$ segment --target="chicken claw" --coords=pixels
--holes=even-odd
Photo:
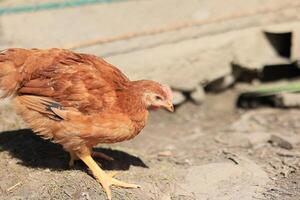
[[[98,165],[93,159],[91,156],[92,155],[82,155],[78,154],[78,156],[89,168],[92,172],[94,176],[97,180],[102,186],[106,193],[109,200],[113,199],[112,198],[112,195],[110,187],[111,186],[113,185],[126,188],[140,188],[140,186],[138,185],[126,183],[118,180],[112,177],[117,174],[116,173],[106,174]]]

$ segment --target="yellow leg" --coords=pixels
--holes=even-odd
[[[95,158],[99,158],[104,159],[109,161],[113,161],[114,159],[111,157],[105,154],[100,152],[96,152],[92,151],[92,155],[91,156]],[[74,165],[74,161],[79,159],[78,157],[74,152],[70,151],[69,154],[70,154],[69,167],[73,167]]]
[[[77,155],[89,168],[92,172],[94,176],[100,183],[104,189],[106,193],[109,200],[111,200],[112,196],[110,186],[114,185],[117,186],[128,188],[139,188],[140,186],[123,182],[120,181],[105,173],[97,164],[90,155],[83,155],[77,154]]]

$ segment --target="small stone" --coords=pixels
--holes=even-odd
[[[77,199],[82,200],[91,200],[90,196],[88,192],[81,192],[80,194],[79,192]]]
[[[186,98],[183,94],[182,92],[176,91],[172,91],[173,95],[173,104],[175,105],[179,105],[183,103],[186,99]]]
[[[293,145],[286,137],[273,134],[274,135],[271,135],[270,141],[273,145],[278,146],[282,148],[290,150],[293,149]]]
[[[168,151],[163,151],[158,153],[158,156],[167,157],[168,157],[172,156],[172,152],[167,150]]]
[[[184,162],[185,163],[189,165],[192,165],[192,161],[189,159],[185,159]]]
[[[50,172],[50,169],[44,169],[44,172]]]
[[[206,89],[208,89],[208,91],[215,92],[219,92],[223,91],[233,85],[235,81],[235,77],[231,74],[227,75],[226,75],[211,82],[207,85]]]

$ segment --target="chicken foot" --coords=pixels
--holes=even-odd
[[[93,159],[91,156],[92,155],[86,154],[82,155],[78,153],[77,155],[89,168],[92,172],[94,176],[97,180],[102,186],[106,193],[109,200],[113,199],[112,198],[112,195],[110,187],[111,186],[113,185],[126,188],[139,188],[140,186],[138,185],[126,183],[118,180],[112,177],[116,174],[114,173],[108,174],[103,171]]]

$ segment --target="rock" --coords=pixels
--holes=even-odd
[[[279,103],[278,107],[279,106],[284,107],[300,107],[300,94],[298,93],[284,93],[277,95],[277,97],[278,101],[275,101]]]
[[[184,102],[186,99],[185,95],[181,92],[179,91],[172,91],[173,95],[173,104],[175,105],[179,105],[183,103],[184,103]]]
[[[270,140],[270,141],[273,145],[278,146],[285,149],[293,149],[294,144],[293,140],[294,138],[289,137],[277,134],[272,134]]]
[[[158,156],[165,157],[169,157],[173,155],[171,151],[167,150],[165,151],[160,152],[159,151]]]
[[[229,74],[227,75],[222,77],[215,80],[214,80],[207,85],[206,86],[206,90],[212,92],[220,92],[224,90],[233,85],[235,81],[235,77],[231,74]]]
[[[290,32],[292,33],[291,44],[291,56],[290,54],[291,60],[295,61],[300,60],[300,28],[299,24],[295,22],[290,22],[292,23],[282,24],[277,26],[281,29],[279,29],[278,32]]]
[[[201,38],[196,40],[183,42],[179,44],[165,45],[158,46],[158,47],[130,53],[112,56],[106,59],[114,65],[121,67],[119,68],[132,79],[152,79],[169,85],[179,91],[191,92],[197,90],[199,83],[206,83],[230,73],[231,69],[230,62],[231,58],[230,53],[225,51],[228,42],[222,41],[217,45],[218,47],[211,45],[217,41],[222,39],[213,39],[215,40]],[[208,47],[204,49],[203,42],[207,43]],[[154,57],[157,62],[152,62]]]
[[[300,158],[300,153],[298,152],[293,152],[289,150],[282,149],[278,149],[276,152],[277,155],[284,157],[296,158]]]
[[[195,91],[192,92],[190,96],[193,102],[197,104],[200,104],[204,102],[205,97],[205,93],[202,87],[200,86],[198,86]]]
[[[195,199],[231,200],[234,199],[252,200],[261,197],[264,187],[269,180],[266,172],[259,166],[252,161],[245,158],[239,158],[238,165],[231,162],[226,162],[214,163],[198,166],[194,166],[188,169],[186,179],[186,189],[195,195]]]
[[[281,64],[289,64],[290,62],[285,58],[279,56],[276,50],[268,40],[265,33],[260,30],[249,32],[237,38],[235,43],[233,47],[234,54],[234,58],[233,63],[246,69],[257,70],[262,70],[264,66],[268,65]]]

